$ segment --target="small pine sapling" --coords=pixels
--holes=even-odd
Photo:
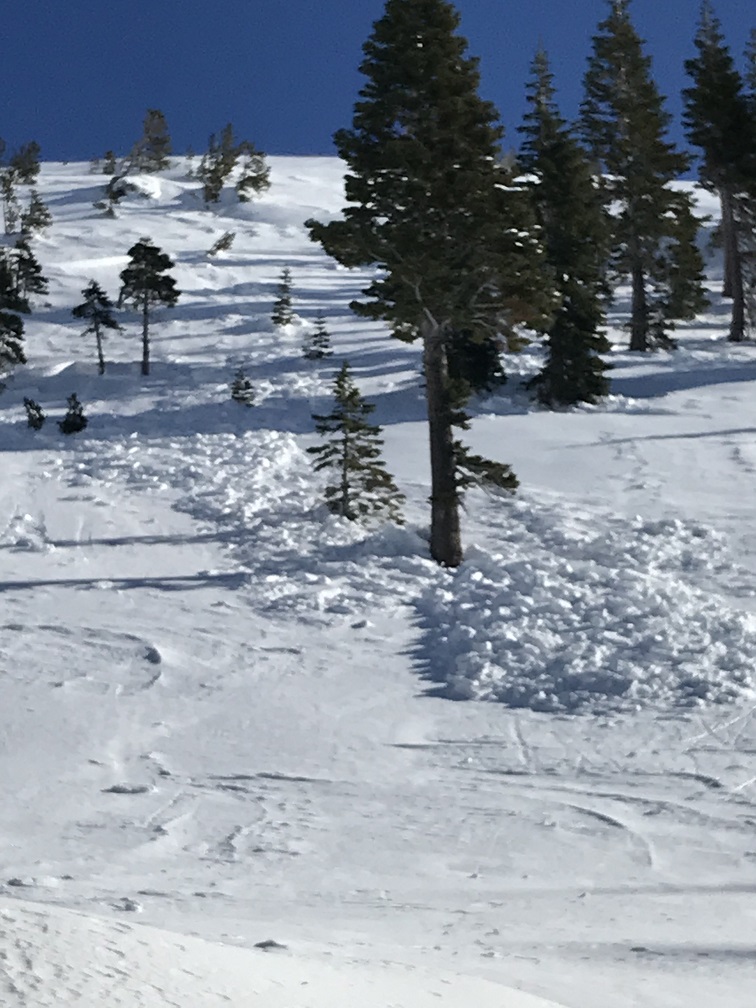
[[[271,315],[271,319],[274,325],[278,327],[282,327],[288,325],[293,322],[296,316],[293,310],[292,297],[292,280],[290,268],[285,267],[281,274],[278,289],[278,295],[274,303]]]
[[[23,145],[19,149],[11,158],[9,163],[11,168],[21,183],[31,185],[35,183],[40,170],[40,158],[41,148],[35,140]]]
[[[207,257],[213,257],[223,251],[228,251],[232,246],[237,232],[227,231],[219,237],[207,251]]]
[[[16,229],[21,213],[15,187],[18,180],[15,171],[10,168],[6,168],[0,171],[0,199],[2,203],[4,230],[6,234],[12,234]]]
[[[89,324],[82,335],[95,335],[98,362],[98,374],[105,374],[105,362],[103,350],[103,329],[122,330],[121,326],[113,316],[113,304],[96,281],[92,280],[81,292],[84,299],[82,303],[72,309],[73,318],[86,320]]]
[[[239,367],[231,384],[231,399],[245,406],[250,407],[254,405],[254,388],[251,381],[242,367]]]
[[[106,175],[115,175],[117,168],[117,161],[116,154],[111,150],[107,150],[104,155],[102,166],[102,173]]]
[[[14,365],[27,363],[24,351],[24,327],[23,320],[16,314],[10,311],[0,310],[0,373],[4,372]]]
[[[30,201],[27,210],[20,215],[20,223],[22,232],[29,234],[46,230],[52,223],[52,215],[48,207],[44,202],[37,191],[32,189],[30,196]]]
[[[332,356],[333,352],[331,346],[330,335],[326,327],[324,316],[319,315],[316,320],[316,327],[315,331],[307,334],[303,343],[302,352],[304,358],[310,360],[320,360]]]
[[[42,408],[35,400],[25,397],[23,402],[27,417],[27,423],[30,428],[34,430],[40,430],[45,423],[46,417]]]
[[[74,392],[67,400],[68,410],[62,420],[58,422],[58,426],[61,432],[67,435],[77,433],[82,431],[88,426],[88,418],[84,415],[82,405]]]
[[[384,466],[381,456],[382,445],[381,428],[368,423],[367,418],[376,407],[364,401],[352,378],[346,361],[334,379],[334,408],[330,414],[324,415],[313,414],[317,433],[326,440],[324,444],[306,449],[314,458],[315,471],[328,469],[335,471],[336,481],[325,488],[325,504],[331,512],[353,521],[383,516],[398,523],[402,521],[400,509],[404,499]]]
[[[252,144],[244,142],[243,146],[245,154],[240,176],[235,186],[235,190],[240,202],[249,202],[256,196],[270,188],[270,170],[266,162],[264,154],[256,150]]]

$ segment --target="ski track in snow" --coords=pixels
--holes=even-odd
[[[475,405],[473,447],[513,462],[525,488],[515,501],[470,494],[464,520],[468,559],[456,573],[439,570],[427,557],[425,451],[415,349],[388,340],[379,326],[356,325],[347,308],[363,278],[334,267],[308,242],[300,221],[339,208],[339,165],[330,159],[273,159],[278,185],[258,204],[206,214],[183,179],[149,179],[147,196],[128,197],[114,222],[91,212],[92,179],[69,166],[49,167],[49,185],[68,200],[39,251],[51,278],[51,308],[37,313],[33,358],[0,399],[6,480],[0,490],[0,759],[9,792],[0,842],[0,990],[19,1008],[52,1004],[187,1005],[187,988],[164,965],[178,956],[191,992],[232,949],[192,949],[205,965],[195,972],[172,938],[141,930],[137,920],[247,948],[270,935],[304,951],[307,964],[393,964],[406,988],[351,987],[357,1003],[436,1004],[445,992],[405,984],[416,971],[447,968],[529,990],[571,1008],[665,1008],[674,1003],[750,1008],[756,968],[746,926],[756,886],[755,541],[750,531],[755,461],[751,440],[753,350],[686,333],[679,353],[645,359],[617,350],[614,395],[599,407],[552,414],[531,407],[515,383]],[[327,406],[330,375],[347,355],[386,430],[387,456],[408,496],[407,527],[360,529],[326,514],[305,448],[312,443],[310,414]],[[112,253],[147,232],[176,257],[182,303],[155,324],[153,374],[142,382],[135,373],[133,332],[112,338],[104,378],[71,347],[70,305],[91,274],[110,286],[124,259]],[[30,394],[53,413],[75,387],[92,415],[86,434],[66,441],[50,423],[38,436],[24,428],[18,403]],[[266,316],[279,271],[293,264],[304,319],[285,334],[273,332]],[[327,309],[337,354],[314,368],[299,357],[300,336],[318,309]],[[199,1004],[278,1005],[268,986],[250,1003],[247,963],[234,990],[208,989]],[[228,380],[240,362],[252,373],[259,404],[247,411],[228,401]],[[500,992],[451,986],[449,1003],[502,1004]],[[104,962],[72,962],[66,932],[101,950]],[[210,262],[203,253],[228,226],[239,230],[232,252]],[[533,347],[508,368],[526,378],[539,359]],[[64,906],[95,916],[59,919]]]

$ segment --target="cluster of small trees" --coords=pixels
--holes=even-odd
[[[264,153],[258,150],[251,141],[236,139],[232,123],[227,123],[218,136],[211,134],[206,152],[202,154],[199,165],[190,172],[202,184],[202,196],[206,206],[218,203],[225,185],[233,175],[235,192],[240,202],[247,202],[270,187],[270,172]],[[165,115],[159,109],[147,109],[143,123],[142,134],[127,156],[119,161],[112,149],[106,152],[102,161],[96,157],[91,163],[91,169],[112,176],[106,188],[104,208],[112,216],[119,197],[119,182],[131,172],[158,172],[169,168],[172,149],[171,139]]]
[[[88,426],[88,419],[84,413],[82,405],[76,393],[72,393],[67,400],[67,410],[62,419],[58,421],[58,427],[61,432],[67,435],[82,432]],[[35,400],[25,397],[23,402],[26,413],[28,426],[34,430],[41,430],[47,419],[42,407]]]

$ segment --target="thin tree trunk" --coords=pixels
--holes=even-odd
[[[427,319],[422,326],[424,374],[425,379],[431,462],[431,555],[436,562],[447,567],[457,567],[463,559],[459,515],[459,498],[457,485],[453,435],[447,389],[447,363],[442,330],[438,325]]]
[[[632,274],[631,336],[629,350],[645,352],[648,348],[648,311],[644,272],[641,263],[636,260],[633,265]]]
[[[733,280],[732,271],[733,267],[732,246],[734,225],[732,199],[730,192],[725,189],[720,189],[719,194],[720,198],[721,214],[720,224],[723,254],[723,275],[722,298],[733,298]]]
[[[342,441],[341,474],[341,516],[351,519],[350,494],[348,463],[349,437],[345,427],[343,434]]]
[[[723,296],[733,300],[728,340],[741,343],[745,338],[745,299],[742,258],[738,240],[738,231],[732,194],[724,188],[720,193],[722,212],[722,228],[724,251],[724,281]]]
[[[142,347],[143,351],[141,371],[142,375],[149,375],[150,371],[150,354],[148,324],[148,304],[146,296],[143,307],[143,318]]]
[[[99,324],[95,321],[94,326],[98,359],[98,373],[102,376],[105,372],[105,364],[103,352],[101,329]]]

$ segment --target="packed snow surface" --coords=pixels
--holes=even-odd
[[[613,391],[600,406],[551,413],[533,406],[522,387],[542,359],[538,345],[506,360],[509,384],[472,404],[472,448],[513,466],[523,487],[515,499],[470,492],[463,517],[466,560],[456,572],[440,569],[428,557],[428,465],[419,351],[347,309],[368,275],[339,268],[308,240],[303,220],[336,216],[342,204],[342,166],[333,158],[273,158],[272,189],[256,203],[205,209],[183,163],[164,175],[140,177],[111,220],[94,208],[104,180],[79,165],[44,165],[39,186],[56,223],[33,243],[51,287],[27,321],[28,358],[0,396],[4,480],[0,486],[0,778],[5,782],[0,840],[0,1005],[44,1007],[51,1004],[174,1005],[475,1005],[577,1008],[752,1008],[756,977],[753,898],[756,891],[756,534],[753,529],[756,350],[728,344],[717,261],[711,260],[711,312],[679,333],[679,351],[645,356],[626,352],[624,291],[610,320]],[[327,514],[307,448],[316,443],[312,414],[328,410],[333,373],[346,358],[384,431],[387,463],[407,498],[406,525],[361,528]],[[146,235],[173,257],[181,299],[154,319],[152,374],[139,375],[139,319],[124,312],[124,332],[107,336],[107,374],[97,376],[93,343],[69,313],[91,278],[115,296],[129,245]],[[297,320],[279,332],[269,318],[281,268],[291,267]],[[303,360],[300,344],[323,312],[335,354],[321,363]],[[90,420],[86,432],[65,438],[55,424],[75,390]],[[229,384],[240,365],[254,384],[252,409],[230,401]],[[50,418],[39,433],[26,427],[22,398],[37,399]],[[231,249],[209,259],[207,249],[228,229],[237,232]]]

